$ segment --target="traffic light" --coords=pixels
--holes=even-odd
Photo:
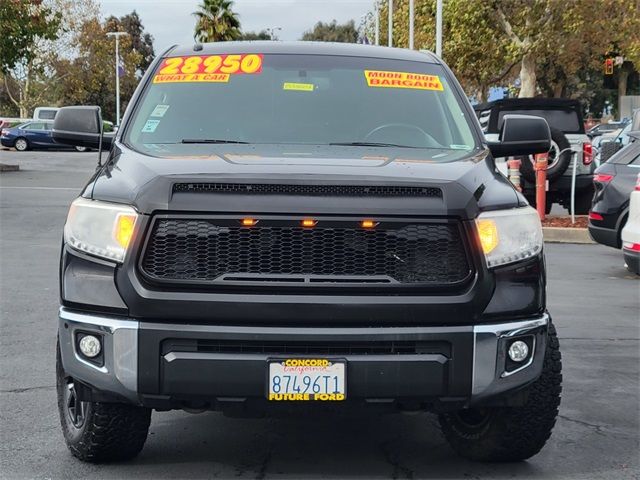
[[[605,71],[605,75],[613,75],[614,65],[614,59],[612,58],[607,58],[605,61],[605,66],[604,64]]]

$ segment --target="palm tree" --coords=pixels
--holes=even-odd
[[[240,23],[236,13],[232,11],[233,4],[233,0],[204,0],[197,11],[192,14],[197,18],[195,29],[195,39],[200,42],[210,42],[234,40],[241,38]]]

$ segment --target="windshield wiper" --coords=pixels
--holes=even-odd
[[[221,139],[182,139],[180,143],[187,144],[248,144],[249,142],[235,140]]]
[[[329,143],[329,145],[336,146],[360,146],[383,147],[391,147],[412,148],[419,148],[414,146],[395,144],[391,143],[373,142],[359,141],[354,142],[335,142]]]

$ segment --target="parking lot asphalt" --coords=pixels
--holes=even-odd
[[[96,153],[58,152],[18,152],[0,150],[0,163],[18,163],[22,170],[0,174],[0,478],[8,478],[393,478],[494,479],[519,478],[626,479],[640,478],[639,444],[640,386],[640,280],[624,270],[621,252],[597,245],[546,245],[549,308],[559,331],[564,367],[564,387],[560,416],[553,434],[543,451],[527,462],[512,464],[478,464],[458,458],[445,442],[433,414],[413,414],[339,416],[330,414],[264,419],[228,419],[217,413],[194,415],[184,412],[154,413],[147,443],[139,458],[125,463],[98,465],[83,464],[72,457],[63,443],[56,406],[54,356],[58,301],[58,257],[66,209],[88,179],[96,162]]]

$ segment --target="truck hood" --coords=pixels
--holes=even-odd
[[[99,200],[131,204],[141,213],[148,214],[164,211],[263,213],[366,214],[440,215],[475,218],[479,210],[513,208],[525,202],[504,176],[498,172],[487,150],[449,150],[373,147],[290,145],[186,145],[152,146],[152,155],[137,152],[117,143],[111,153],[111,161],[93,177],[83,195]],[[223,183],[266,184],[343,185],[436,187],[442,190],[442,196],[429,198],[417,197],[317,197],[285,195],[233,194],[174,191],[174,184]]]

